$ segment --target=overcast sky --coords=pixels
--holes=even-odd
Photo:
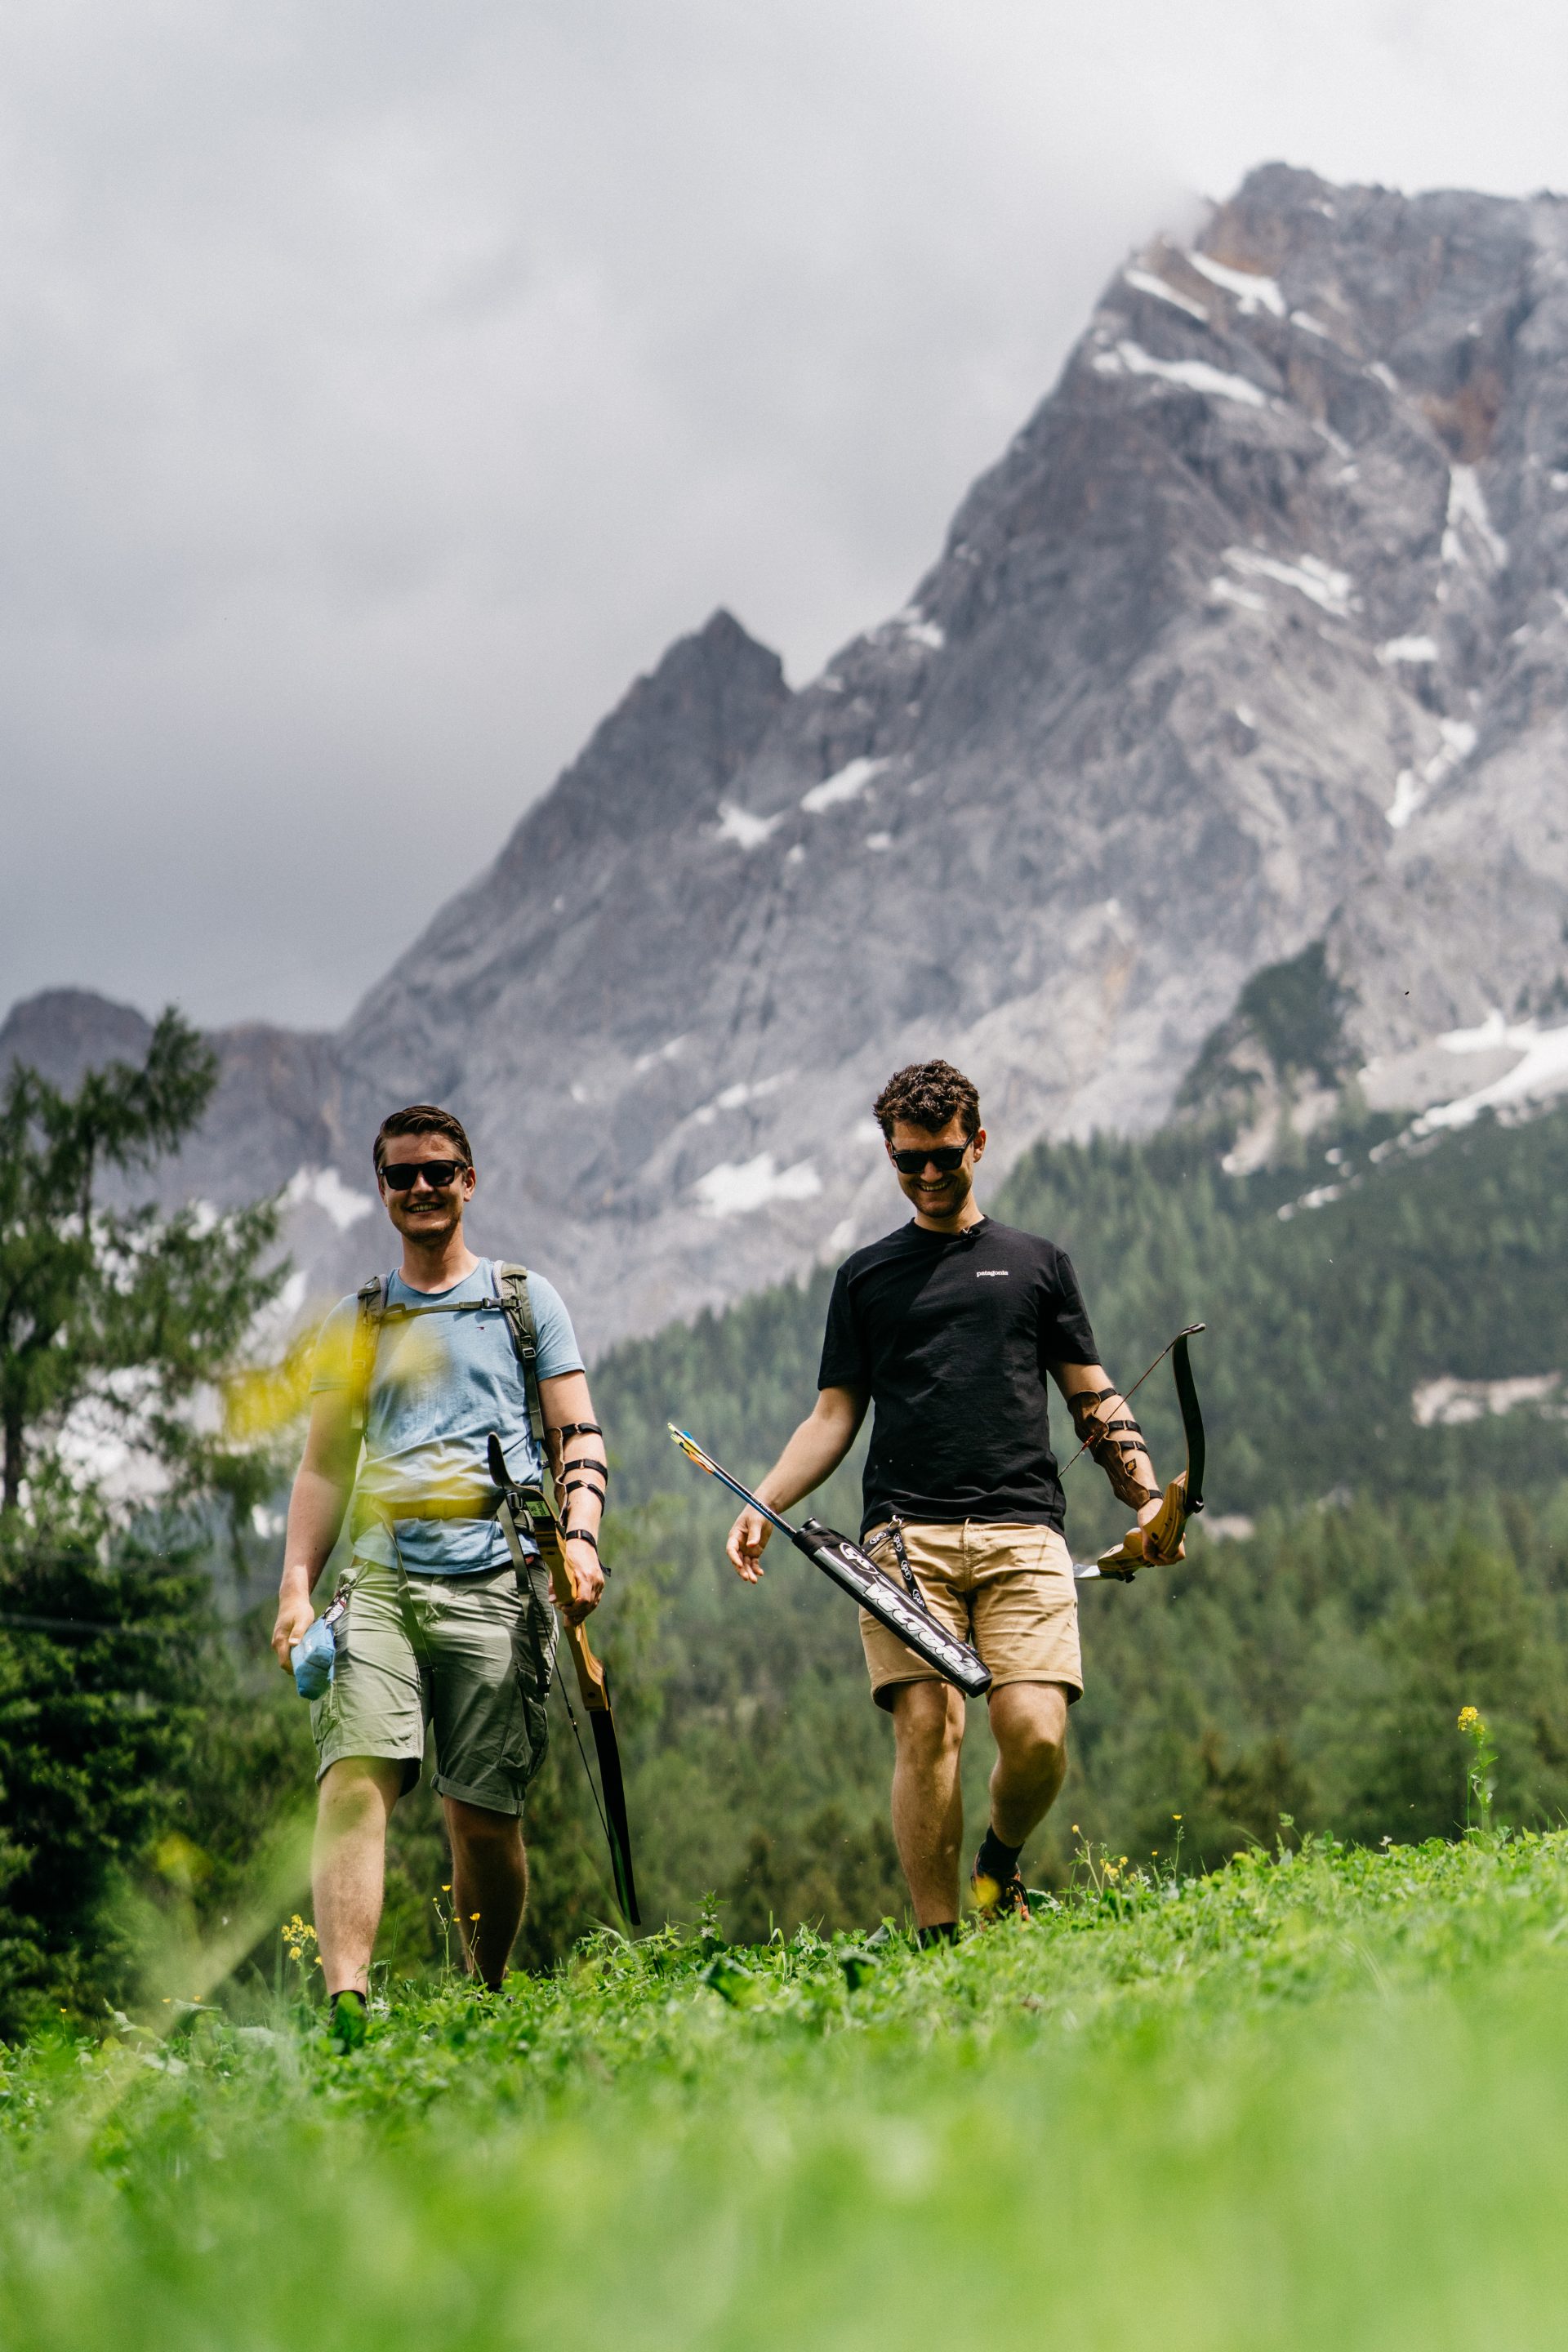
[[[338,1022],[445,897],[478,869],[637,672],[722,602],[805,679],[839,642],[901,604],[967,484],[1035,405],[1122,252],[1272,157],[1398,186],[1568,187],[1568,9],[1547,0],[8,0],[0,35],[0,1005],[47,985],[85,984],[152,1009],[174,998],[204,1021]]]

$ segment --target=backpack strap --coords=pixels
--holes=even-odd
[[[356,1295],[357,1315],[351,1353],[350,1376],[351,1426],[357,1440],[363,1440],[366,1426],[369,1399],[383,1320],[385,1314],[390,1276],[375,1276],[362,1285]]]
[[[520,1264],[496,1263],[495,1271],[498,1291],[523,1378],[531,1431],[548,1495],[554,1498],[554,1477],[543,1417],[537,1370],[537,1329],[529,1291],[527,1268]]]

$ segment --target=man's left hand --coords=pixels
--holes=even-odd
[[[1185,1557],[1184,1542],[1186,1476],[1184,1472],[1169,1483],[1157,1503],[1140,1514],[1139,1532],[1143,1559],[1150,1564],[1169,1565]]]
[[[1142,1508],[1138,1526],[1129,1530],[1120,1545],[1100,1555],[1097,1563],[1102,1575],[1130,1579],[1142,1566],[1171,1565],[1185,1557],[1184,1509],[1185,1480],[1184,1474],[1169,1485],[1163,1495]]]
[[[605,1580],[594,1546],[576,1538],[569,1531],[563,1538],[563,1555],[572,1587],[572,1598],[563,1612],[570,1623],[580,1624],[598,1606]]]

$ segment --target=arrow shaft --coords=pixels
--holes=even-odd
[[[740,1499],[759,1512],[774,1528],[793,1540],[796,1532],[791,1523],[726,1471],[690,1437],[689,1433],[675,1430],[672,1425],[671,1435],[694,1464],[726,1487]]]

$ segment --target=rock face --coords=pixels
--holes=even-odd
[[[560,1276],[595,1345],[791,1273],[893,1223],[900,1214],[868,1108],[898,1063],[942,1052],[975,1076],[1004,1161],[1039,1136],[1146,1129],[1168,1114],[1201,1050],[1265,966],[1309,971],[1339,1024],[1338,1060],[1379,1100],[1425,1106],[1555,1057],[1531,1042],[1568,1001],[1563,790],[1568,664],[1568,204],[1447,194],[1412,198],[1272,166],[1254,173],[1189,251],[1156,242],[1114,279],[1050,395],[962,506],[942,554],[906,607],[792,695],[774,658],[722,613],[642,678],[482,877],[438,916],[332,1041],[227,1032],[225,1089],[184,1176],[220,1199],[300,1171],[300,1255],[333,1282],[375,1261],[364,1156],[382,1109],[417,1096],[449,1101],[470,1124],[484,1181],[479,1235]],[[15,1013],[0,1049],[41,1023],[47,999]],[[1469,1031],[1475,1059],[1436,1042]]]

